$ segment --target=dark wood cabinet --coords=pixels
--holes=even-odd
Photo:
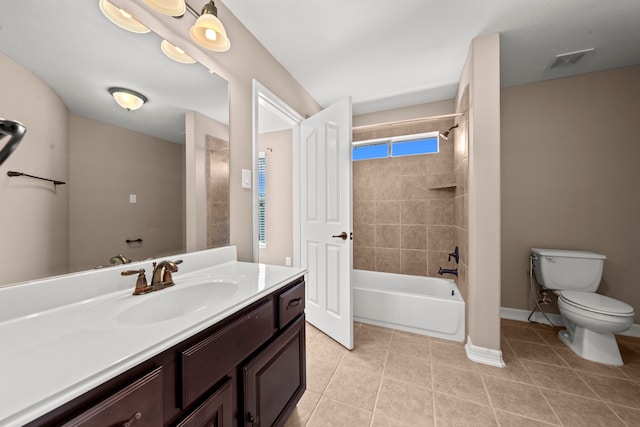
[[[64,424],[63,427],[88,427],[92,426],[99,427],[115,426],[122,427],[147,427],[160,426],[163,420],[162,409],[162,368],[159,367],[148,374],[119,390]]]
[[[182,408],[185,408],[223,377],[228,372],[244,360],[269,339],[275,332],[273,316],[273,302],[269,300],[202,341],[181,352],[182,380],[183,384],[182,403]]]
[[[32,422],[28,426],[160,427],[165,426],[195,427],[282,426],[303,394],[306,386],[304,300],[304,279],[300,278],[212,326]]]
[[[284,424],[305,390],[306,386],[305,363],[305,339],[304,316],[301,316],[265,349],[254,358],[243,368],[243,373],[244,421],[241,425],[254,427],[263,426],[279,426]]]
[[[177,427],[231,427],[233,424],[233,396],[232,379],[227,379],[222,386],[200,405],[187,416],[184,420],[177,424]]]

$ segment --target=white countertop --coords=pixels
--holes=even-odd
[[[0,426],[20,426],[41,416],[214,324],[305,274],[305,269],[239,262],[218,257],[215,265],[206,268],[207,260],[187,253],[178,272],[173,275],[175,286],[141,296],[132,296],[136,275],[125,278],[128,285],[125,290],[119,273],[126,267],[106,269],[88,273],[89,278],[100,277],[99,281],[114,275],[113,281],[119,283],[111,288],[96,285],[103,293],[51,307],[38,301],[38,310],[34,312],[23,311],[20,316],[0,320]],[[230,289],[223,298],[204,302],[187,313],[164,320],[145,323],[123,324],[117,316],[124,310],[159,297],[170,302],[173,292],[183,292],[186,288],[206,282],[205,286],[215,286],[220,281],[225,281]],[[56,285],[40,281],[37,285],[20,293],[12,288],[0,288],[0,299],[6,307],[12,303],[29,305],[28,297],[45,289],[48,294]],[[86,273],[79,273],[82,277],[77,286],[91,286]],[[68,281],[73,282],[74,275],[67,275]],[[172,308],[161,305],[160,311]],[[150,269],[146,265],[148,278]],[[129,313],[136,313],[135,307]]]

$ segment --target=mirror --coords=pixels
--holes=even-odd
[[[297,221],[294,207],[298,202],[296,196],[298,189],[293,187],[297,184],[294,158],[296,154],[295,146],[297,126],[304,118],[257,81],[254,81],[254,214],[254,261],[274,265],[299,265],[296,225]]]
[[[187,248],[185,204],[189,195],[185,194],[185,182],[198,170],[196,178],[205,190],[199,220],[206,222],[213,214],[213,207],[207,214],[208,202],[220,203],[226,193],[226,215],[218,208],[215,227],[198,225],[212,234],[206,236],[205,246],[228,244],[228,161],[229,131],[228,83],[199,64],[180,64],[166,57],[160,49],[161,38],[153,33],[135,34],[115,26],[99,11],[98,0],[77,2],[49,2],[23,0],[18,3],[0,2],[0,117],[21,121],[28,129],[19,147],[0,169],[0,196],[3,208],[0,212],[0,257],[11,261],[3,265],[0,286],[70,272],[110,265],[110,258],[115,255],[138,260],[184,252]],[[111,87],[125,87],[141,93],[149,99],[138,111],[127,111],[118,106],[107,90]],[[10,170],[63,181],[63,185],[22,177],[7,177]],[[188,159],[191,144],[199,163],[194,166]]]

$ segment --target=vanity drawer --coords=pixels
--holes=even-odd
[[[242,360],[246,358],[270,338],[275,332],[273,303],[271,299],[231,323],[214,334],[186,350],[181,352],[182,388],[182,408],[185,408],[220,380]]]
[[[278,313],[279,328],[283,328],[285,326],[300,314],[304,312],[305,304],[305,282],[303,281],[279,296],[279,315]]]
[[[162,368],[160,367],[151,372],[116,392],[63,425],[64,427],[79,426],[87,427],[92,426],[117,426],[129,425],[138,427],[153,426],[159,426],[163,424],[163,413],[162,400],[163,396],[162,381]]]

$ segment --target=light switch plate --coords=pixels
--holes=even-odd
[[[129,197],[129,203],[133,204],[137,203],[137,198],[136,194],[130,194]]]
[[[242,188],[247,189],[251,189],[251,172],[250,170],[242,169]]]

